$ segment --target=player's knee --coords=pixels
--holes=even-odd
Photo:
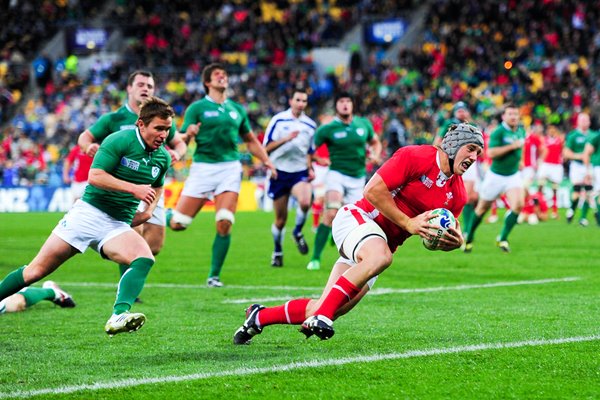
[[[343,206],[342,202],[338,201],[328,201],[326,204],[326,209],[329,210],[334,210],[335,212]]]
[[[25,310],[26,308],[26,301],[24,296],[20,294],[16,294],[7,298],[5,304],[6,308],[6,312],[20,312]]]
[[[223,208],[217,211],[215,216],[217,231],[221,235],[227,235],[231,232],[231,228],[235,221],[235,216],[233,212],[227,209]]]
[[[193,217],[184,214],[176,210],[173,210],[173,214],[170,222],[170,227],[174,230],[184,230],[192,223],[193,219]]]
[[[39,264],[32,264],[27,265],[23,271],[23,278],[26,285],[30,285],[42,279],[47,275],[46,268]]]

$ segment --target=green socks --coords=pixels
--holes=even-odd
[[[517,222],[519,214],[511,211],[509,211],[505,217],[503,226],[499,239],[499,241],[506,241],[510,232]]]
[[[472,204],[467,203],[464,207],[462,212],[463,218],[463,225],[464,223],[463,230],[466,232],[468,232],[475,214],[474,212],[475,208]]]
[[[331,233],[332,228],[321,223],[318,228],[316,233],[315,240],[314,250],[312,260],[320,260],[322,252],[326,244]]]
[[[50,288],[40,288],[30,287],[18,293],[25,298],[26,303],[26,307],[30,307],[38,303],[43,300],[47,300],[51,301],[55,299],[56,295],[54,290]]]
[[[24,266],[8,274],[0,283],[0,301],[11,295],[16,293],[20,290],[27,286],[25,283],[23,276],[23,271],[25,267]]]
[[[144,286],[146,278],[155,261],[152,259],[141,257],[136,259],[130,264],[129,268],[119,281],[117,295],[113,313],[116,314],[121,314],[129,310],[134,302],[141,292]]]
[[[130,267],[128,266],[130,265],[123,264],[119,264],[120,276],[121,278],[125,273]]]
[[[209,277],[219,277],[226,256],[230,245],[231,239],[231,235],[222,236],[217,233],[214,240],[212,250],[211,270],[210,271]]]
[[[473,242],[474,238],[474,233],[477,228],[483,219],[483,218],[485,214],[481,216],[479,216],[475,213],[473,213],[473,214],[469,228],[467,232],[466,240],[467,244]]]

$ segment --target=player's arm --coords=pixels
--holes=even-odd
[[[71,182],[70,174],[71,168],[73,164],[73,149],[65,159],[63,163],[63,169],[62,173],[63,177],[63,182],[66,184],[70,184]]]
[[[288,135],[278,140],[269,142],[264,147],[267,153],[269,154],[276,149],[289,142],[298,136],[300,132],[296,130],[292,132]]]
[[[582,159],[583,163],[586,167],[589,175],[591,175],[591,156],[594,152],[595,150],[594,146],[590,143],[589,142],[585,144],[585,147],[583,153],[582,152],[583,157]]]
[[[87,129],[79,135],[77,144],[78,144],[82,151],[91,157],[94,157],[100,145],[97,143],[95,138],[89,129]]]
[[[128,193],[132,195],[137,199],[145,202],[150,205],[156,197],[156,191],[149,185],[143,185],[131,183],[117,178],[100,168],[91,168],[89,174],[88,180],[91,185],[104,190]]]
[[[260,143],[254,134],[250,131],[242,136],[243,140],[247,146],[248,150],[251,154],[259,159],[271,172],[273,178],[277,178],[277,173],[275,168],[268,156],[268,155],[265,149]]]
[[[370,148],[369,159],[372,163],[376,164],[380,164],[381,163],[381,159],[382,145],[380,140],[377,134],[374,134],[369,143]]]
[[[136,211],[133,218],[131,225],[133,227],[140,225],[146,222],[151,218],[161,196],[163,191],[163,187],[154,188],[156,195],[155,199],[148,205],[145,209]]]
[[[168,144],[169,146],[168,151],[171,157],[171,162],[173,163],[182,159],[185,155],[187,151],[187,145],[184,139],[182,134],[176,133],[175,135]],[[197,125],[189,125],[192,127]]]
[[[566,145],[563,149],[563,156],[565,159],[572,160],[576,160],[583,161],[583,157],[584,157],[583,153],[575,153],[572,149],[567,146]]]
[[[429,211],[423,213],[412,218],[409,217],[397,207],[389,190],[386,184],[377,172],[369,181],[365,187],[364,192],[364,197],[388,219],[406,231],[413,235],[418,235],[424,238],[428,237],[431,226],[428,221],[432,216]]]
[[[491,137],[490,143],[487,154],[489,158],[494,159],[505,155],[520,148],[524,146],[524,140],[520,139],[516,140],[510,144],[498,146],[493,146],[493,142]],[[496,143],[501,142],[501,138],[499,142],[496,139]]]

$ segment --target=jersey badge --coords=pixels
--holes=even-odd
[[[238,113],[234,111],[230,111],[232,112],[229,112],[229,116],[234,120],[236,120],[238,117]]]
[[[129,159],[125,157],[122,157],[120,163],[123,166],[130,169],[137,171],[139,170],[140,163],[136,161]]]
[[[450,202],[453,198],[453,193],[451,192],[446,192],[446,201],[444,202],[444,206],[448,206]]]
[[[334,138],[337,139],[341,139],[346,137],[347,135],[348,134],[344,131],[340,131],[342,132],[335,132],[333,135]]]
[[[423,184],[428,188],[431,188],[433,184],[433,181],[425,175],[422,175],[420,179]]]
[[[359,136],[363,136],[365,134],[365,130],[362,128],[358,128],[356,131],[356,132]]]
[[[152,177],[155,178],[159,175],[160,172],[160,168],[156,166],[153,166],[151,170]]]
[[[218,117],[219,114],[218,111],[205,111],[203,114],[205,118]]]

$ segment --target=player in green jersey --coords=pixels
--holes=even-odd
[[[600,226],[600,132],[596,132],[589,136],[584,149],[584,157],[583,162],[586,169],[586,180],[593,182],[593,189],[590,203],[595,210],[594,216],[598,225]]]
[[[71,308],[75,307],[75,303],[72,298],[72,296],[63,290],[53,281],[46,281],[41,288],[37,287],[27,287],[1,301],[0,302],[0,314],[7,313],[20,312],[44,300],[50,301],[62,308]]]
[[[140,106],[145,100],[154,95],[155,87],[155,81],[153,76],[149,71],[137,70],[129,75],[127,89],[127,103],[115,111],[102,115],[94,125],[87,129],[79,136],[78,143],[82,150],[91,157],[95,155],[100,143],[111,134],[118,131],[135,128],[138,117]],[[136,227],[135,230],[142,235],[149,245],[154,255],[159,253],[164,244],[166,219],[164,208],[164,198],[161,197],[152,217],[145,223]],[[165,143],[171,146],[168,150],[173,162],[179,160],[186,154],[187,148],[182,136],[178,134],[174,122]],[[128,265],[120,265],[121,276],[128,269]]]
[[[581,215],[579,221],[580,226],[588,226],[587,213],[590,207],[592,186],[591,176],[587,175],[587,171],[583,163],[585,146],[589,136],[590,130],[590,116],[586,113],[580,113],[577,118],[576,129],[568,133],[565,145],[563,149],[563,158],[569,161],[569,178],[573,186],[571,198],[571,204],[566,213],[566,219],[568,223],[572,222],[577,207],[581,202]]]
[[[336,116],[333,121],[318,128],[314,136],[315,149],[326,142],[329,151],[330,163],[326,178],[325,211],[322,222],[317,229],[312,259],[307,266],[308,270],[320,270],[320,261],[321,255],[331,233],[331,226],[338,209],[344,204],[353,203],[362,198],[366,177],[366,162],[367,146],[370,146],[369,159],[376,164],[380,164],[381,144],[369,120],[365,118],[353,115],[353,98],[347,91],[337,94],[334,101]]]
[[[242,169],[238,147],[238,139],[242,139],[250,152],[270,169],[273,177],[277,176],[276,170],[270,161],[266,152],[251,130],[249,118],[241,105],[228,99],[226,92],[229,86],[227,73],[223,65],[217,64],[210,64],[203,69],[202,78],[206,94],[204,98],[191,104],[186,111],[182,128],[190,136],[187,130],[191,127],[197,145],[189,174],[175,209],[167,215],[167,224],[174,230],[184,230],[190,225],[193,219],[210,198],[214,196],[216,215],[216,235],[213,241],[211,267],[207,282],[208,287],[221,287],[220,273],[230,245],[230,232],[235,219],[234,215],[237,207],[238,197],[241,186]]]
[[[497,246],[504,252],[510,252],[510,247],[508,241],[508,236],[518,219],[518,215],[523,207],[525,198],[525,191],[520,171],[522,156],[522,150],[525,138],[525,131],[520,124],[520,113],[518,107],[512,104],[506,104],[502,116],[502,123],[491,133],[488,148],[488,156],[492,159],[492,163],[484,178],[480,192],[480,198],[477,204],[474,217],[465,237],[464,251],[468,253],[472,250],[474,234],[485,214],[490,208],[493,202],[505,193],[511,208],[506,213],[502,230],[497,240]]]
[[[142,290],[147,276],[154,263],[152,252],[147,243],[132,227],[143,223],[150,218],[161,194],[165,175],[172,159],[163,145],[171,128],[174,112],[168,104],[160,99],[151,97],[143,104],[135,129],[121,131],[111,135],[100,146],[90,169],[89,183],[82,198],[78,200],[59,222],[34,259],[28,264],[8,274],[0,283],[0,301],[50,274],[73,256],[91,247],[104,257],[129,267],[119,282],[113,313],[105,325],[105,331],[110,335],[139,329],[145,323],[145,316],[140,313],[133,313],[129,311],[135,299]],[[149,206],[143,211],[137,211],[141,200]]]

